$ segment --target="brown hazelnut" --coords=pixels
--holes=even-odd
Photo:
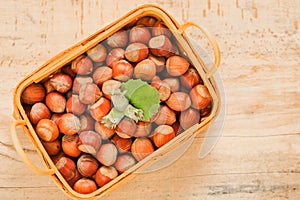
[[[84,131],[93,130],[95,125],[94,126],[95,122],[95,121],[91,116],[87,114],[84,114],[79,116],[81,126],[80,131]]]
[[[97,85],[93,83],[86,83],[80,87],[79,94],[79,99],[82,103],[87,104],[91,104],[97,101],[102,95],[102,93]]]
[[[58,154],[60,152],[61,148],[61,144],[59,139],[57,139],[51,142],[48,142],[42,141],[42,143],[45,149],[49,156],[54,156]]]
[[[36,132],[37,134],[42,140],[47,142],[51,142],[57,139],[59,135],[59,131],[57,126],[55,122],[49,119],[41,119],[37,124],[36,128]]]
[[[161,105],[158,112],[155,116],[154,121],[157,125],[161,125],[165,124],[168,125],[172,125],[176,120],[176,113],[171,109],[167,106],[166,105],[162,105],[162,107]]]
[[[81,143],[80,144],[79,136],[76,134],[72,135],[64,135],[62,138],[62,142],[61,147],[62,145],[62,150],[69,156],[74,157],[78,157],[81,153],[81,152],[78,148],[78,147]]]
[[[73,81],[73,85],[72,90],[73,94],[79,94],[80,87],[87,83],[93,83],[93,81],[92,77],[86,76],[78,76],[76,77],[75,77]]]
[[[116,49],[112,49],[107,56],[106,60],[106,64],[110,67],[112,67],[115,62],[125,58],[125,50],[121,48],[114,48]]]
[[[128,40],[128,36],[126,31],[125,30],[121,30],[117,32],[112,35],[106,39],[107,44],[111,47],[115,48],[120,47],[125,47],[127,44]]]
[[[67,157],[62,157],[56,162],[55,166],[56,166],[58,170],[64,178],[68,181],[75,177],[76,173],[76,166],[74,162],[74,161]]]
[[[193,107],[200,110],[204,109],[209,106],[210,106],[211,101],[211,97],[207,87],[205,85],[199,84],[192,88],[192,90],[190,92],[190,97],[192,101],[192,107]]]
[[[95,180],[97,184],[101,187],[102,187],[109,182],[118,176],[118,172],[117,171],[114,167],[110,166],[101,166],[97,171],[95,176]]]
[[[101,121],[104,116],[108,114],[111,108],[111,104],[109,100],[103,97],[101,97],[98,101],[89,107],[89,111],[91,116],[97,121]]]
[[[124,153],[128,151],[130,151],[130,150],[132,143],[132,139],[130,138],[122,138],[116,134],[111,138],[111,141],[115,144],[117,148],[120,153]]]
[[[57,92],[54,91],[47,94],[46,97],[45,102],[47,106],[52,112],[57,113],[61,113],[65,111],[66,103],[66,99],[61,93]]]
[[[149,155],[153,152],[154,152],[154,148],[150,139],[146,138],[136,138],[132,144],[131,149],[132,154],[135,158],[135,159],[139,161],[143,159]]]
[[[84,131],[79,134],[80,144],[77,148],[83,152],[92,154],[96,154],[96,153],[100,147],[102,143],[102,142],[101,138],[99,134],[93,131]]]
[[[62,73],[56,73],[58,74],[54,74],[49,80],[52,87],[57,91],[61,93],[65,93],[69,90],[71,89],[72,85],[72,79],[69,75]]]
[[[73,113],[73,114],[78,116],[79,115],[83,114],[84,113],[86,109],[86,105],[82,103],[79,99],[79,96],[74,94],[75,95],[73,95],[67,100],[66,105],[66,111],[69,113]]]
[[[106,166],[110,166],[114,164],[117,158],[118,152],[118,151],[115,145],[111,143],[107,143],[102,145],[96,155],[98,161],[102,164]]]
[[[153,141],[156,147],[158,147],[158,148],[164,145],[174,138],[175,137],[175,133],[172,127],[168,125],[160,125],[154,130],[153,137]]]
[[[192,126],[200,122],[200,111],[198,110],[192,109],[194,108],[190,108],[186,110],[185,111],[181,112],[179,122],[180,120],[180,126],[185,130],[186,130]]]
[[[131,43],[137,42],[141,43],[148,44],[149,41],[151,37],[151,34],[147,27],[141,26],[142,25],[138,25],[131,28],[129,34],[129,39]]]
[[[99,135],[100,133],[101,138],[104,140],[108,139],[112,136],[114,135],[115,131],[114,129],[106,127],[104,124],[98,121],[98,122],[95,123],[95,130]]]
[[[82,75],[90,74],[92,72],[93,68],[93,63],[90,59],[90,58],[85,55],[80,55],[80,56],[76,58],[76,59],[72,61],[71,66],[72,70],[76,73]]]
[[[93,73],[93,79],[95,83],[99,86],[100,86],[106,81],[111,79],[112,77],[112,69],[109,67],[105,66],[101,66],[97,68]]]
[[[87,49],[87,54],[89,58],[95,62],[103,62],[106,58],[107,54],[107,50],[106,49],[104,45],[103,47],[103,45],[99,43],[100,44],[98,44],[94,47],[88,50]]]
[[[84,194],[88,194],[93,192],[97,190],[97,186],[95,182],[93,180],[86,178],[80,178],[79,180],[74,183],[74,190],[79,193]]]
[[[159,36],[154,37],[150,39],[149,43],[149,47],[152,54],[156,56],[168,56],[169,54],[172,50],[172,44],[170,40],[167,36],[163,35],[159,35]]]
[[[125,51],[125,55],[126,59],[130,61],[131,62],[138,62],[143,60],[147,58],[149,52],[148,48],[145,44],[141,43],[130,43],[132,44],[128,45]]]
[[[44,119],[49,119],[51,116],[50,110],[48,108],[44,103],[38,102],[39,103],[35,103],[31,108],[29,116],[30,120],[33,124],[37,124],[39,120]]]
[[[115,130],[118,135],[123,138],[130,138],[134,135],[136,128],[136,123],[132,120],[130,118],[124,117],[119,123],[116,128],[116,130]]]
[[[174,92],[176,93],[172,93],[169,98],[166,102],[166,103],[172,110],[181,112],[187,109],[191,106],[191,99],[188,94],[187,94],[184,92]]]
[[[118,156],[118,157],[115,163],[115,166],[118,171],[118,172],[123,173],[130,168],[136,164],[136,160],[129,154],[125,154]]]
[[[77,169],[80,174],[84,177],[90,177],[95,174],[99,166],[98,162],[92,155],[88,154],[82,154],[77,161]]]
[[[170,76],[179,76],[184,74],[188,69],[190,65],[190,63],[184,58],[180,56],[175,55],[168,58],[166,62],[166,67],[167,71]]]
[[[25,104],[30,104],[30,105],[35,103],[43,101],[45,96],[45,90],[43,86],[41,84],[37,83],[33,83],[31,84],[25,88],[25,89],[22,93],[21,98],[22,102],[27,103]]]
[[[60,132],[66,135],[73,135],[79,132],[79,131],[81,127],[80,121],[78,117],[71,113],[67,113],[62,115],[58,123],[58,125]]]

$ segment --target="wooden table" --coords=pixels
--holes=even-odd
[[[300,199],[300,37],[299,33],[300,5],[299,0],[268,0],[264,1],[254,0],[228,0],[224,1],[212,0],[203,1],[189,0],[164,1],[158,0],[146,1],[142,0],[124,1],[111,0],[95,1],[76,1],[42,0],[38,1],[20,0],[13,1],[5,0],[0,2],[0,94],[1,98],[0,111],[0,199],[68,199],[49,177],[36,175],[21,161],[12,144],[9,131],[13,118],[12,95],[14,88],[21,79],[53,56],[139,5],[145,3],[155,3],[163,7],[179,22],[193,21],[206,27],[216,38],[220,46],[222,54],[221,67],[219,71],[223,81],[226,98],[226,111],[222,136],[213,151],[203,159],[197,158],[203,138],[200,134],[184,155],[171,165],[153,173],[142,174],[103,199],[187,199],[191,200],[208,199]],[[18,135],[27,154],[38,165],[43,167],[39,157],[27,136],[20,131]]]

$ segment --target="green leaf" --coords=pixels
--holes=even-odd
[[[152,116],[156,113],[158,112],[158,110],[160,102],[159,95],[158,91],[147,83],[139,79],[135,80],[130,80],[122,84],[122,90],[124,91],[128,91],[124,94],[129,100],[131,105],[132,105],[137,108],[143,110],[144,115],[142,120],[149,121]]]

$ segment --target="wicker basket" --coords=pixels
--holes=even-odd
[[[154,5],[144,5],[131,11],[127,14],[109,25],[103,28],[87,38],[55,56],[25,78],[18,84],[15,91],[13,100],[15,109],[14,116],[16,120],[12,125],[11,134],[14,145],[18,154],[29,167],[38,174],[45,175],[50,175],[57,185],[62,190],[73,199],[96,199],[111,192],[134,177],[134,176],[154,163],[157,162],[170,152],[184,144],[185,142],[199,134],[212,123],[218,114],[220,107],[220,98],[218,90],[214,80],[212,76],[219,65],[220,61],[220,54],[219,49],[215,41],[201,27],[194,23],[190,22],[180,25],[164,10]],[[204,83],[207,87],[212,97],[212,106],[210,114],[202,119],[200,123],[195,125],[173,139],[173,140],[157,150],[153,153],[107,184],[94,192],[89,194],[79,194],[72,189],[59,172],[43,146],[27,116],[21,102],[21,94],[28,85],[34,82],[39,82],[94,46],[125,26],[132,23],[145,16],[151,16],[163,21],[166,26],[172,31],[178,33],[174,35],[178,43],[186,53],[191,62],[198,71]],[[194,26],[200,30],[207,38],[214,51],[214,67],[210,69],[207,68],[192,46],[186,38],[185,31],[189,26]],[[46,169],[41,169],[35,166],[28,158],[22,148],[18,139],[16,131],[16,126],[21,126],[34,145],[42,159]]]

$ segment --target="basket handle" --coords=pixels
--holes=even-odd
[[[51,175],[55,173],[56,172],[52,169],[41,169],[34,165],[30,159],[28,158],[20,144],[20,142],[17,136],[16,129],[17,126],[24,126],[26,125],[26,121],[24,120],[16,120],[11,126],[11,135],[12,141],[18,155],[22,158],[23,162],[27,164],[31,170],[32,170],[38,174],[43,175]]]
[[[178,28],[178,32],[181,34],[188,28],[192,26],[193,26],[199,29],[207,38],[207,39],[212,47],[214,52],[214,65],[207,74],[207,77],[210,78],[218,68],[220,65],[220,50],[218,45],[216,41],[207,30],[204,29],[204,28],[193,22],[186,22]]]

